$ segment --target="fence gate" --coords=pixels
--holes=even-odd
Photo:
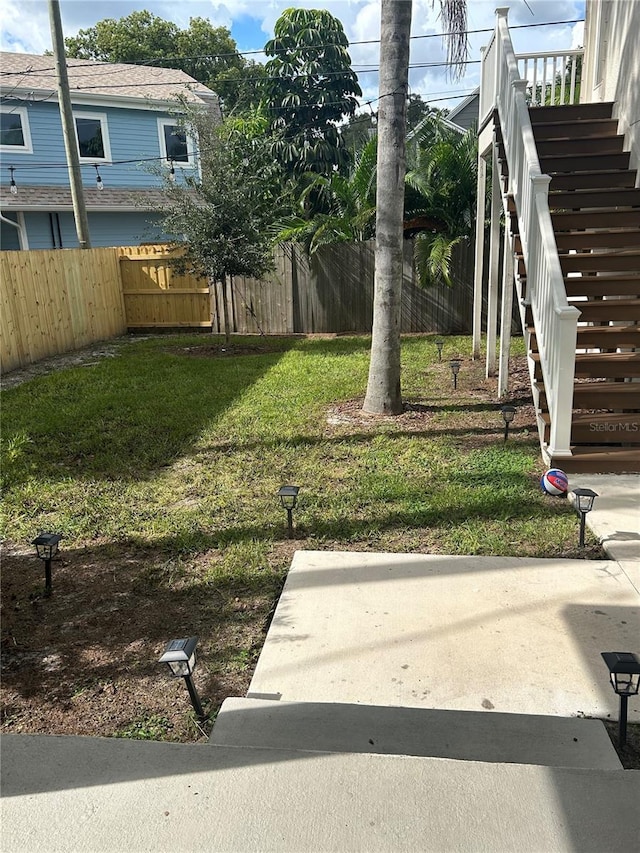
[[[210,291],[206,281],[193,276],[177,274],[168,262],[172,253],[165,245],[144,245],[135,247],[123,247],[118,250],[127,328],[164,327],[211,327],[212,323]]]

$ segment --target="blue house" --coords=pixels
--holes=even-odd
[[[178,181],[183,174],[198,172],[196,144],[179,126],[179,98],[209,111],[218,120],[221,112],[216,94],[181,71],[172,69],[71,59],[67,61],[72,105],[92,246],[132,245],[164,239],[160,224],[162,172],[172,172]],[[1,56],[0,93],[0,247],[5,250],[71,248],[78,247],[60,114],[53,57],[2,52]]]

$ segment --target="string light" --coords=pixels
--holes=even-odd
[[[96,171],[96,184],[97,188],[100,192],[104,190],[104,185],[101,176],[99,172],[98,165],[94,163],[94,167]]]
[[[9,167],[10,175],[10,191],[12,195],[18,195],[18,189],[14,178],[14,174],[15,168],[13,167]]]

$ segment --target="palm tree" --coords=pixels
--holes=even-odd
[[[431,231],[422,231],[416,236],[414,246],[414,261],[420,283],[424,286],[442,281],[451,285],[450,262],[454,247],[472,236],[474,219],[477,173],[477,138],[473,128],[462,134],[447,130],[441,121],[435,140],[432,127],[411,149],[409,166],[406,176],[405,219],[427,216],[439,225]]]
[[[278,220],[272,231],[275,242],[295,241],[302,244],[309,254],[314,254],[320,246],[337,242],[353,242],[369,240],[374,236],[376,201],[375,197],[376,159],[377,139],[371,139],[355,157],[355,161],[349,176],[345,177],[335,171],[328,176],[314,175],[301,194],[299,202],[302,214]],[[320,201],[321,211],[309,219],[304,216],[306,201],[310,195],[316,204]]]
[[[374,297],[371,358],[366,395],[363,406],[365,412],[377,414],[399,414],[402,410],[400,378],[400,321],[403,254],[403,226],[406,108],[412,2],[381,1],[381,39],[379,85],[380,89],[378,123],[379,141],[377,167],[377,185],[379,200],[376,211],[376,243]]]
[[[408,82],[409,45],[412,3],[382,0],[381,10],[380,91],[378,170],[377,174],[378,200],[376,219],[376,263],[372,347],[367,390],[363,408],[367,412],[377,414],[399,414],[402,410],[400,357],[400,308],[402,276],[403,204],[404,197],[405,147],[404,133]],[[466,0],[440,0],[443,24],[447,39],[449,58],[459,70],[466,56]]]

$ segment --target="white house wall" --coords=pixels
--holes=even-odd
[[[585,62],[581,92],[581,101],[615,101],[614,115],[619,121],[619,132],[626,135],[626,148],[631,151],[631,168],[640,168],[640,0],[587,0],[585,36]]]

